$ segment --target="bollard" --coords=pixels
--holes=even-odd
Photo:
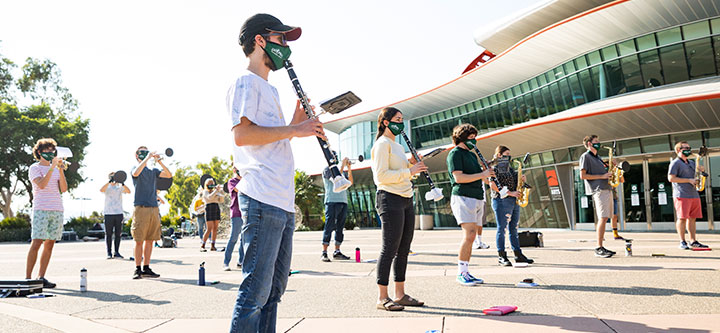
[[[82,268],[80,272],[80,291],[82,292],[86,292],[87,290],[87,270],[84,268]]]
[[[356,247],[355,252],[355,260],[357,263],[361,262],[361,258],[360,249],[359,247]]]
[[[200,265],[198,273],[199,274],[198,283],[199,286],[205,286],[205,270],[204,266],[205,262],[204,262],[200,264]]]

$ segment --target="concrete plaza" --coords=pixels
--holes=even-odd
[[[670,233],[623,233],[634,240],[632,257],[624,257],[622,243],[607,235],[606,247],[619,253],[611,259],[593,257],[594,232],[543,229],[545,248],[525,248],[524,252],[537,263],[527,268],[497,267],[495,249],[473,251],[470,272],[486,281],[484,285],[467,288],[456,283],[456,253],[462,231],[454,230],[416,231],[412,247],[416,254],[410,257],[406,287],[409,294],[426,302],[426,306],[397,312],[375,310],[376,292],[374,263],[337,262],[325,263],[319,260],[321,232],[297,232],[294,243],[293,269],[300,272],[290,277],[287,291],[279,308],[279,332],[444,332],[517,331],[620,332],[720,332],[720,256],[717,251],[697,252],[678,249],[677,235]],[[0,332],[227,332],[241,274],[234,266],[231,272],[222,271],[223,252],[199,252],[198,238],[179,239],[179,248],[155,248],[151,266],[162,278],[131,280],[134,265],[130,260],[105,260],[104,242],[61,242],[56,245],[47,276],[58,288],[45,290],[57,296],[46,298],[0,298]],[[0,243],[0,279],[23,278],[28,243]],[[353,258],[355,246],[361,248],[363,259],[377,258],[380,247],[380,230],[347,230],[343,250]],[[481,310],[494,305],[517,305],[519,311],[503,317],[484,316]],[[198,265],[206,261],[207,281],[220,281],[212,286],[196,286]],[[720,233],[699,235],[701,242],[720,249]],[[79,272],[82,267],[88,268],[88,292],[79,293]],[[533,288],[515,287],[520,280],[532,277],[540,286]],[[130,258],[133,242],[123,240],[121,253]],[[484,240],[494,245],[494,230],[486,229]]]

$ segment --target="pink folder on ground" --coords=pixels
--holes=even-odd
[[[517,306],[494,306],[490,308],[488,308],[483,310],[483,313],[487,315],[492,315],[501,316],[513,312],[517,310]]]

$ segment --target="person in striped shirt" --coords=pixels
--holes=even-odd
[[[33,196],[32,202],[33,212],[31,226],[31,245],[27,255],[26,272],[26,279],[30,279],[36,262],[40,246],[43,246],[38,275],[38,279],[43,281],[43,288],[53,288],[57,285],[48,281],[45,277],[55,241],[61,239],[63,229],[64,209],[61,194],[67,191],[68,187],[62,166],[62,159],[57,157],[56,146],[56,141],[50,138],[44,138],[37,141],[32,151],[33,157],[38,161],[29,167],[29,178],[32,182]]]

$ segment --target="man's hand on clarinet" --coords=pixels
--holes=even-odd
[[[317,119],[308,119],[296,125],[293,125],[295,129],[295,137],[302,137],[315,136],[327,141],[324,131],[322,123]]]

